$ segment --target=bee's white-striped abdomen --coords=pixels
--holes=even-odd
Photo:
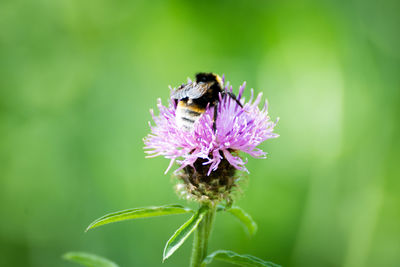
[[[180,101],[176,109],[176,121],[177,125],[185,130],[189,131],[193,130],[194,125],[199,119],[203,112],[197,108],[191,107],[193,106],[188,106],[185,102],[181,101]]]

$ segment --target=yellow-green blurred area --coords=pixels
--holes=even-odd
[[[249,212],[258,223],[258,233],[252,238],[247,237],[240,224],[227,214],[218,214],[209,249],[227,249],[243,254],[250,254],[289,267],[325,266],[329,267],[400,266],[400,166],[399,162],[400,78],[400,4],[399,0],[301,1],[244,0],[240,1],[153,1],[1,0],[0,8],[0,266],[76,266],[61,259],[62,254],[69,251],[84,251],[98,254],[111,259],[122,266],[162,266],[162,251],[167,240],[190,215],[180,215],[118,223],[96,229],[85,234],[84,230],[91,221],[109,212],[130,208],[173,203],[187,204],[174,193],[171,173],[163,175],[169,161],[163,158],[145,159],[142,139],[149,132],[150,108],[155,108],[158,96],[166,103],[169,93],[168,85],[178,86],[199,71],[212,71],[226,76],[236,90],[243,81],[267,98],[272,119],[281,118],[276,131],[281,137],[265,142],[261,147],[270,153],[267,160],[248,158],[249,177],[236,203]],[[188,266],[191,247],[190,238],[163,266]],[[215,262],[211,266],[232,266]]]

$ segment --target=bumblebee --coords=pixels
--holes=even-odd
[[[176,121],[178,126],[188,131],[193,129],[194,125],[206,110],[207,106],[212,107],[214,106],[214,123],[213,127],[215,131],[215,124],[217,113],[217,108],[219,101],[219,94],[223,95],[228,95],[232,98],[242,107],[241,103],[236,98],[234,94],[223,89],[223,81],[219,75],[212,73],[197,73],[195,81],[186,84],[182,84],[177,90],[172,93],[172,97],[176,102]]]

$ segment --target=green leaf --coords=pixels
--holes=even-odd
[[[219,204],[215,207],[217,207],[216,211],[218,212],[222,211],[226,211],[226,206]]]
[[[153,217],[167,215],[188,213],[194,211],[192,209],[186,208],[180,205],[165,205],[163,206],[158,206],[137,208],[120,211],[108,214],[95,220],[87,227],[86,231],[97,227],[103,225],[111,223],[116,222],[133,219],[142,218]]]
[[[226,210],[226,211],[230,213],[238,219],[243,225],[247,231],[250,235],[254,235],[256,232],[258,227],[257,226],[257,225],[250,215],[243,210],[240,207],[234,206],[230,208]]]
[[[93,254],[81,252],[70,252],[63,255],[63,258],[66,260],[83,265],[83,266],[92,267],[117,267],[119,266],[115,263],[105,258]]]
[[[208,208],[204,206],[198,210],[193,216],[178,229],[167,242],[163,253],[163,261],[164,261],[172,255],[184,242],[197,227],[199,223],[200,223],[208,209]]]
[[[275,264],[271,262],[267,262],[251,255],[241,255],[231,251],[222,250],[218,250],[207,256],[204,260],[202,266],[205,266],[206,264],[210,264],[214,259],[220,261],[226,262],[246,267],[282,267],[279,265]]]

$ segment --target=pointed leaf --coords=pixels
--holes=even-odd
[[[117,267],[119,266],[115,263],[105,258],[98,256],[97,255],[83,252],[70,252],[63,255],[63,258],[66,260],[77,263],[84,266],[91,267]]]
[[[246,267],[282,267],[279,265],[275,264],[271,262],[268,262],[251,255],[241,255],[231,251],[222,250],[218,250],[209,255],[205,258],[203,262],[203,266],[207,265],[205,264],[210,264],[214,259],[220,261],[226,262]]]
[[[128,220],[132,219],[152,217],[167,215],[188,213],[193,211],[180,205],[167,205],[163,206],[158,206],[137,208],[120,211],[108,214],[95,220],[87,227],[86,231],[97,227],[102,225],[120,221]]]
[[[207,208],[203,206],[203,207],[198,210],[193,216],[178,229],[167,242],[163,253],[163,261],[164,261],[172,255],[184,242],[197,227],[203,218],[205,213],[207,212],[208,208]]]
[[[258,227],[257,226],[257,225],[250,215],[244,211],[244,210],[239,207],[235,206],[232,207],[226,210],[227,211],[237,218],[243,225],[247,231],[250,235],[254,235],[256,232]]]

